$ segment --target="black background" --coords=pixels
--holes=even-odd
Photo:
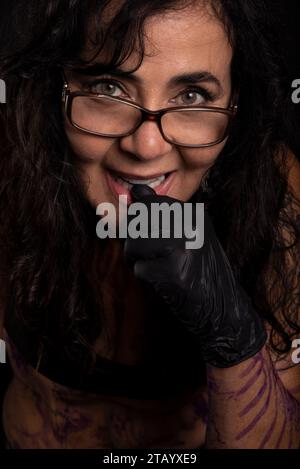
[[[282,37],[282,41],[287,60],[289,79],[289,83],[291,86],[293,80],[300,79],[300,2],[295,0],[288,0],[284,1],[280,0],[267,0],[271,3],[275,3],[277,7],[279,7],[280,15],[279,19],[280,21],[280,28],[278,31],[279,37]],[[300,102],[298,105],[291,103],[291,115],[295,125],[295,129],[294,142],[291,142],[291,146],[300,161]],[[291,95],[293,90],[291,87]]]
[[[290,70],[292,78],[300,78],[300,2],[292,0],[283,1],[276,0],[277,4],[282,5],[283,14],[282,18],[283,40],[286,45],[286,52]]]

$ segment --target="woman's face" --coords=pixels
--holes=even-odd
[[[218,20],[201,8],[190,7],[183,10],[149,18],[145,26],[146,41],[145,56],[141,65],[135,72],[126,77],[105,75],[105,82],[94,84],[101,76],[93,77],[69,75],[71,90],[86,89],[86,81],[93,82],[91,91],[126,98],[150,110],[185,105],[196,105],[229,107],[231,95],[231,75],[230,70],[232,51],[225,30]],[[226,142],[207,148],[183,148],[167,142],[161,134],[156,122],[146,120],[132,135],[121,138],[106,138],[87,134],[75,129],[66,119],[66,132],[85,182],[89,201],[95,206],[104,201],[113,203],[118,208],[119,194],[129,195],[128,189],[114,180],[116,175],[129,179],[149,179],[168,173],[167,179],[155,188],[156,192],[184,201],[188,201],[198,188],[204,175],[213,164],[224,146]],[[124,71],[133,69],[138,58],[133,55],[120,67]],[[103,60],[103,56],[98,56],[99,61]],[[208,98],[207,93],[213,97]]]

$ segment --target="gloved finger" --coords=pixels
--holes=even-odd
[[[132,188],[130,192],[131,192],[132,200],[135,201],[139,201],[145,197],[146,196],[156,196],[156,192],[150,187],[144,184],[142,185],[135,184]]]
[[[126,261],[130,264],[132,264],[138,260],[143,260],[159,258],[165,258],[171,254],[174,250],[182,249],[183,242],[182,239],[158,238],[138,238],[134,239],[128,237],[124,244],[124,256]]]
[[[170,205],[176,203],[183,205],[183,202],[165,195],[159,195],[149,186],[141,184],[140,185],[134,184],[130,191],[132,198],[133,202],[140,202],[144,203],[149,207],[151,203],[161,203],[165,202]]]
[[[178,200],[167,196],[157,195],[153,189],[146,185],[134,185],[131,190],[131,193],[134,203],[141,203],[143,208],[146,207],[146,211],[140,213],[145,213],[145,221],[146,228],[143,224],[143,237],[160,238],[184,238],[184,203]],[[131,211],[131,205],[128,210],[128,220],[133,220],[137,212],[139,215],[139,209]]]
[[[170,309],[177,314],[182,308],[182,304],[187,296],[183,294],[182,288],[180,286],[180,276],[176,278],[176,274],[163,259],[154,259],[156,260],[141,261],[137,261],[134,267],[134,275],[145,284],[149,286],[149,291],[152,287],[153,290],[159,297],[163,299]]]
[[[139,260],[135,262],[134,269],[134,274],[137,278],[151,284],[155,289],[158,285],[162,286],[166,283],[170,283],[170,277],[173,277],[169,267],[166,262],[164,258],[156,258],[158,259],[143,260]]]
[[[185,281],[188,270],[190,267],[190,259],[188,254],[184,251],[176,252],[174,251],[169,255],[167,259],[161,258],[142,260],[137,260],[134,266],[134,272],[135,276],[156,286],[160,285],[162,288],[166,284],[178,285]]]

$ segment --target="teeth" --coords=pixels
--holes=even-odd
[[[121,185],[127,189],[131,189],[132,185],[128,183],[122,179],[118,177],[116,177],[115,180]]]
[[[167,176],[163,175],[159,177],[154,179],[144,180],[140,180],[128,179],[126,180],[122,178],[118,177],[115,178],[117,182],[127,189],[131,189],[134,184],[143,184],[147,185],[153,189],[158,186],[165,180],[166,177]]]

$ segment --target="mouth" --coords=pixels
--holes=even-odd
[[[164,173],[159,173],[151,175],[146,176],[136,175],[121,172],[109,169],[106,170],[108,184],[113,193],[117,198],[121,195],[127,195],[127,203],[130,204],[132,202],[130,192],[133,185],[141,185],[143,184],[148,186],[155,190],[156,193],[160,195],[166,195],[172,182],[175,171],[171,171]]]
[[[124,187],[130,190],[134,185],[143,185],[141,184],[147,185],[153,189],[157,187],[163,183],[167,178],[169,176],[170,172],[153,175],[147,177],[145,176],[135,176],[127,174],[122,173],[118,173],[113,170],[112,174],[116,181]]]

